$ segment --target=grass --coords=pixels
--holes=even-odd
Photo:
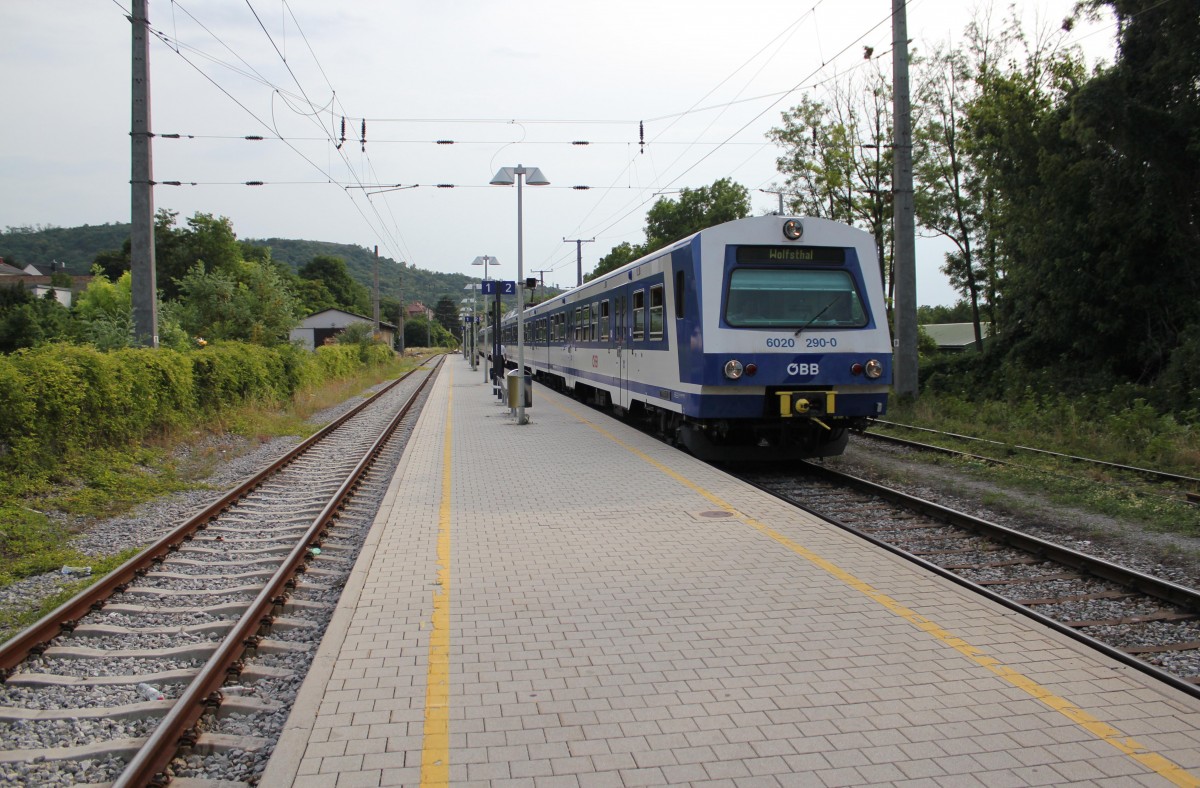
[[[348,379],[335,381],[302,392],[290,403],[254,403],[215,420],[202,430],[193,429],[158,435],[144,445],[104,449],[64,459],[54,474],[41,477],[9,477],[0,495],[0,589],[26,577],[59,571],[63,565],[92,565],[92,577],[68,583],[54,597],[21,611],[0,611],[0,639],[35,620],[141,550],[135,546],[117,555],[98,558],[80,553],[71,546],[71,538],[93,520],[125,514],[141,503],[178,491],[204,488],[203,479],[219,464],[240,448],[281,436],[307,437],[318,429],[305,421],[317,412],[352,397],[385,380],[394,379],[420,362],[409,357]],[[172,458],[177,448],[186,444],[195,447],[184,466]],[[225,440],[231,434],[241,440]]]
[[[1011,446],[1026,446],[1109,462],[1200,477],[1200,429],[1152,412],[1136,400],[1123,410],[1088,418],[1082,405],[1061,401],[1035,403],[967,402],[955,397],[924,395],[914,403],[899,403],[890,407],[887,420],[1001,442],[1009,448],[891,427],[872,430],[1013,463],[1006,465],[960,459],[942,460],[992,483],[1160,532],[1195,538],[1200,537],[1200,507],[1182,502],[1184,491],[1198,492],[1196,484],[1174,484],[1148,481],[1144,475],[1018,450]]]

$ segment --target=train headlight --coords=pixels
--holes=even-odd
[[[803,226],[800,221],[793,219],[786,220],[782,227],[783,233],[788,240],[797,240],[801,238],[803,234]]]
[[[881,377],[883,373],[883,366],[878,360],[872,359],[865,364],[865,373],[868,378],[877,379]]]
[[[744,373],[744,368],[741,362],[733,358],[724,365],[724,374],[728,379],[735,380],[740,379]]]

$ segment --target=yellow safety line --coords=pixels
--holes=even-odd
[[[451,551],[451,458],[453,375],[451,370],[448,381],[444,439],[442,477],[437,544],[437,589],[433,592],[431,630],[429,646],[420,786],[445,786],[449,784],[449,706]]]
[[[1014,669],[1004,664],[876,589],[869,584],[775,530],[741,512],[715,494],[703,488],[574,411],[547,399],[559,409],[572,416],[738,519],[742,522],[789,549],[809,562],[968,658],[1029,695],[1176,785],[1200,788],[1200,778],[1165,757],[1150,751],[1146,747],[1109,724],[1098,719]]]

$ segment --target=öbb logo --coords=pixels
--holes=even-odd
[[[819,374],[819,364],[815,363],[797,363],[793,362],[788,365],[787,370],[789,376],[814,376]]]

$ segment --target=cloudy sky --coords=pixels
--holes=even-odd
[[[820,98],[830,82],[877,67],[891,74],[889,0],[639,0],[467,0],[440,2],[401,0],[150,0],[152,93],[156,206],[190,216],[199,211],[229,217],[240,238],[289,237],[357,244],[426,269],[480,275],[469,263],[480,254],[497,257],[503,278],[516,278],[516,193],[487,183],[501,166],[538,166],[552,185],[525,189],[525,271],[555,285],[575,282],[575,245],[561,239],[597,239],[583,245],[585,273],[614,245],[642,241],[645,212],[659,195],[729,177],[751,190],[754,213],[769,212],[778,200],[766,191],[782,183],[766,133],[805,93]],[[129,221],[130,0],[3,0],[0,4],[0,64],[6,104],[0,131],[0,228],[34,225],[69,226]],[[917,51],[959,39],[973,13],[1003,14],[1007,3],[910,0],[909,34]],[[945,244],[918,240],[918,303],[952,303],[956,297],[938,270]],[[1102,22],[1078,25],[1070,35],[1093,61],[1112,56],[1112,26]],[[1016,0],[1028,25],[1057,28],[1075,0]],[[863,60],[863,47],[873,47],[875,60]]]

